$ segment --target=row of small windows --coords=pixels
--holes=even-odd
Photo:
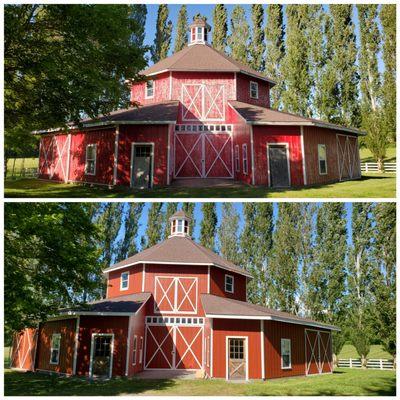
[[[242,164],[243,174],[247,175],[248,173],[248,151],[247,144],[245,143],[243,144],[242,145]],[[239,145],[235,145],[235,168],[236,172],[240,172],[240,160],[239,149]]]
[[[227,132],[225,131],[231,132],[232,130],[232,125],[221,124],[217,125],[193,125],[184,124],[180,125],[176,125],[175,127],[175,131],[180,132],[198,132],[196,131],[203,132],[209,131],[212,132]]]
[[[205,323],[203,318],[183,317],[146,317],[146,322],[150,324],[177,324],[196,325]]]

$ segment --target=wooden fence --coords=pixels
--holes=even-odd
[[[379,172],[377,163],[361,163],[361,171],[366,172]],[[387,172],[391,172],[396,173],[397,171],[397,163],[395,162],[393,163],[384,163],[384,170]]]
[[[394,368],[394,364],[393,360],[385,359],[367,359],[367,369],[393,370]],[[338,362],[338,367],[345,368],[361,368],[361,359],[355,359],[352,358],[348,359],[339,359]]]

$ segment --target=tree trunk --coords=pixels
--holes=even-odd
[[[361,367],[362,369],[366,369],[367,367],[367,360],[365,356],[363,354],[361,357]]]
[[[6,179],[7,175],[7,167],[8,159],[5,155],[4,158],[4,179]]]
[[[382,173],[384,172],[384,165],[383,160],[382,158],[378,158],[377,160],[378,170],[381,174]]]
[[[334,369],[338,367],[338,358],[336,354],[334,352],[332,355],[333,361],[332,359],[333,363],[333,367]]]

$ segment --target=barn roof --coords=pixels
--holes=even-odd
[[[246,302],[217,296],[209,294],[202,294],[201,299],[204,310],[207,317],[230,319],[259,319],[272,320],[307,325],[334,330],[340,330],[338,327],[313,320],[312,319],[304,318],[285,312],[275,310],[262,306],[253,304]]]
[[[151,297],[151,293],[143,292],[145,293],[140,293],[121,296],[95,301],[81,306],[61,309],[58,314],[71,315],[93,315],[124,314],[135,314],[146,301]]]
[[[139,73],[146,76],[155,75],[166,71],[205,72],[237,72],[246,74],[268,82],[272,85],[275,85],[275,82],[261,73],[256,71],[248,66],[232,58],[208,45],[200,44],[195,44],[186,47],[173,55],[160,61]]]
[[[129,258],[111,266],[103,271],[104,273],[134,265],[144,263],[158,264],[193,265],[212,265],[250,277],[250,274],[240,267],[227,260],[189,238],[184,236],[171,236],[166,240],[139,253]]]
[[[306,118],[293,114],[276,110],[270,108],[262,107],[237,101],[229,100],[229,104],[233,107],[246,122],[252,125],[283,125],[306,126],[315,126],[319,127],[345,131],[359,135],[365,135],[365,133],[358,129],[354,128],[350,128],[310,118]]]

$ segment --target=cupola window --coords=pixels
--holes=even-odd
[[[169,220],[171,224],[171,235],[169,236],[184,236],[189,237],[190,233],[190,226],[189,228],[190,219],[183,211],[179,211],[173,215]]]
[[[208,40],[208,33],[211,29],[211,28],[209,24],[207,24],[207,20],[206,18],[199,15],[197,15],[193,18],[193,22],[190,26],[190,44],[188,45],[199,44],[207,44]]]

